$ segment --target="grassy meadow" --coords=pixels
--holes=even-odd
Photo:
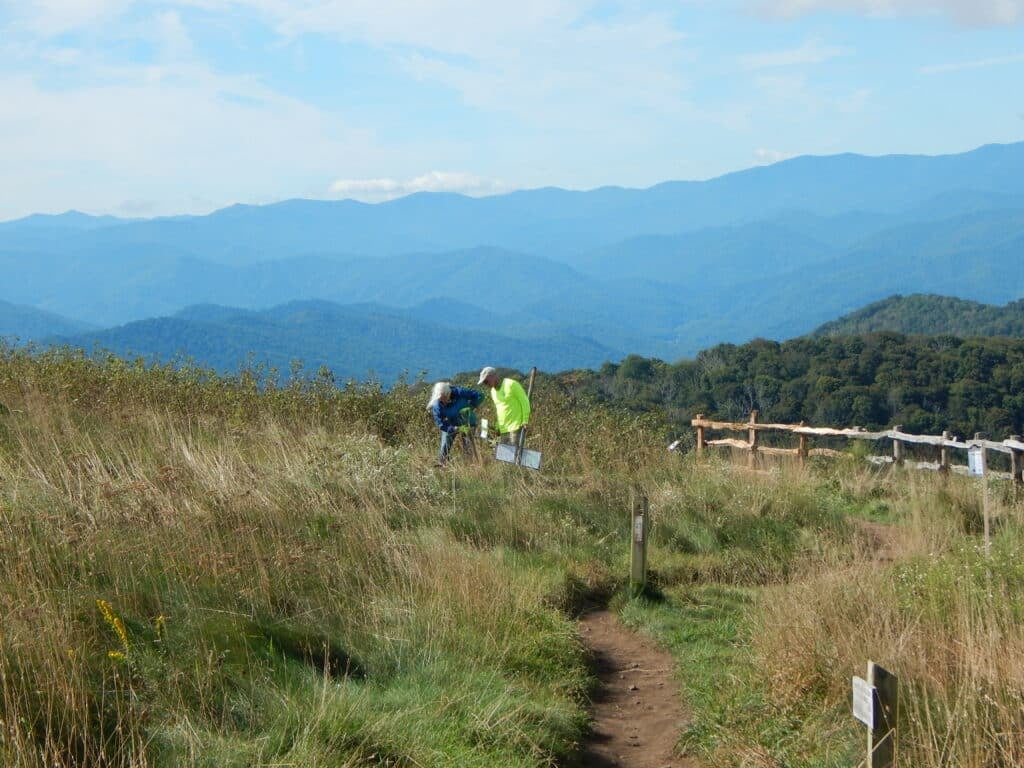
[[[997,529],[990,557],[979,548],[980,492],[972,481],[867,468],[854,460],[750,474],[722,460],[696,461],[667,452],[664,428],[652,417],[581,403],[552,390],[535,392],[536,422],[530,445],[544,452],[543,473],[462,458],[435,469],[436,436],[420,386],[337,385],[326,372],[278,380],[268,371],[232,377],[74,354],[1,348],[0,367],[0,764],[6,766],[571,766],[587,727],[587,696],[593,683],[573,619],[585,605],[609,603],[631,625],[658,638],[678,658],[679,686],[695,717],[680,744],[708,766],[854,766],[863,756],[863,730],[849,715],[849,680],[872,658],[901,676],[900,764],[1007,767],[1024,762],[1023,558],[1019,510],[1008,488],[993,487]],[[648,492],[652,509],[651,588],[639,599],[626,598],[630,492],[637,483]]]

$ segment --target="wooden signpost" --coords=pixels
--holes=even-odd
[[[649,524],[649,503],[646,494],[635,488],[631,494],[631,552],[630,593],[635,596],[642,592],[646,584],[647,545]]]
[[[866,725],[868,729],[867,742],[867,760],[862,764],[868,768],[894,768],[896,764],[898,701],[897,677],[876,663],[868,661],[867,679],[852,677],[852,704],[854,717]]]

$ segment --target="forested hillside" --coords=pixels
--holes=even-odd
[[[860,334],[878,331],[892,331],[901,333],[934,335],[949,334],[963,337],[980,336],[1024,336],[1024,300],[1013,301],[1003,306],[994,306],[947,296],[927,294],[914,294],[907,296],[894,295],[823,325],[813,332],[812,336],[832,336]]]
[[[0,300],[0,337],[23,339],[39,339],[54,335],[82,333],[88,330],[90,326],[56,314],[31,307],[14,304]]]
[[[596,371],[572,371],[555,377],[569,391],[641,410],[658,410],[676,425],[684,425],[696,413],[733,419],[745,419],[752,408],[760,411],[763,420],[824,425],[876,427],[899,424],[909,431],[937,434],[947,429],[966,436],[980,430],[997,439],[1024,431],[1024,340],[1005,338],[960,338],[952,336],[914,336],[883,332],[857,336],[802,338],[780,343],[759,339],[743,345],[722,344],[702,352],[694,359],[672,364],[631,355],[618,364],[609,363]]]
[[[400,376],[442,378],[469,367],[482,365],[481,360],[494,360],[523,370],[535,365],[554,371],[564,366],[566,360],[593,367],[620,355],[592,340],[559,333],[523,338],[511,335],[496,322],[491,331],[486,323],[487,314],[481,311],[480,329],[467,327],[465,319],[472,309],[454,302],[428,302],[405,311],[377,304],[339,305],[326,302],[292,302],[259,312],[208,305],[188,308],[174,316],[144,320],[106,330],[49,339],[53,344],[65,344],[89,350],[97,346],[120,355],[164,362],[189,360],[230,375],[245,365],[275,368],[283,373],[299,362],[309,372],[326,366],[338,381],[377,379],[390,387]]]

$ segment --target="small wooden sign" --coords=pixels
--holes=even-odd
[[[874,688],[864,679],[854,675],[852,679],[852,704],[853,716],[870,728],[874,729]]]
[[[648,514],[649,508],[648,498],[642,489],[635,488],[631,495],[631,515],[632,519],[631,528],[632,535],[631,548],[630,588],[633,595],[637,595],[642,592],[646,584],[647,535],[649,522]]]

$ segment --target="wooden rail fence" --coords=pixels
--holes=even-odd
[[[974,448],[1008,454],[1010,459],[1010,473],[991,472],[992,475],[1010,478],[1018,485],[1024,483],[1022,472],[1024,465],[1024,441],[1016,435],[1000,442],[984,439],[978,434],[971,440],[960,440],[947,431],[940,436],[918,435],[903,432],[900,425],[880,432],[870,432],[858,427],[847,428],[811,427],[802,422],[796,425],[758,422],[759,412],[754,410],[746,423],[715,421],[709,420],[699,413],[690,423],[696,430],[696,452],[700,457],[706,447],[728,447],[748,451],[748,467],[756,467],[761,455],[794,455],[802,465],[812,455],[843,455],[838,451],[827,448],[810,448],[810,441],[814,438],[830,437],[876,441],[887,439],[892,440],[892,456],[880,460],[901,465],[905,464],[905,444],[933,445],[937,452],[937,462],[915,462],[915,468],[967,473],[967,465],[953,464],[950,452]],[[787,432],[797,436],[799,445],[795,448],[760,446],[758,437],[761,432]],[[747,439],[729,438],[707,439],[708,430],[747,433]]]

